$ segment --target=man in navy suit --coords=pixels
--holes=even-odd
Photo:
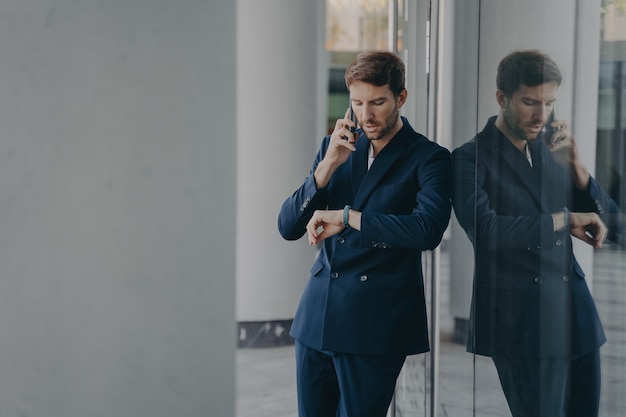
[[[347,68],[345,76],[351,104],[360,127],[356,132],[350,131],[355,125],[346,111],[346,118],[338,120],[331,135],[324,138],[309,175],[295,193],[284,202],[278,218],[279,231],[285,239],[295,240],[307,234],[310,245],[322,244],[320,253],[313,265],[290,332],[296,341],[297,387],[300,417],[384,417],[390,404],[397,378],[407,355],[429,351],[421,260],[422,251],[434,249],[438,245],[447,226],[451,210],[450,194],[451,184],[449,151],[415,132],[400,112],[407,96],[404,65],[397,55],[388,52],[374,51],[360,54]]]
[[[605,341],[605,336],[583,272],[572,251],[571,235],[599,249],[606,237],[616,241],[620,230],[617,206],[590,175],[580,158],[579,152],[564,120],[552,120],[558,90],[563,77],[551,57],[535,50],[512,52],[498,66],[496,97],[500,110],[476,137],[453,152],[454,193],[452,198],[456,216],[474,245],[475,269],[468,351],[492,357],[513,417],[597,416],[600,396],[600,365],[599,348]]]

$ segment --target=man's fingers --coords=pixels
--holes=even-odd
[[[353,132],[350,131],[350,126],[346,125],[339,125],[343,120],[341,119],[337,121],[337,125],[331,136],[332,140],[330,141],[344,146],[346,142],[351,144],[355,143],[357,139],[357,135]]]
[[[572,235],[594,247],[595,248],[600,248],[608,233],[608,229],[596,213],[572,213],[572,227],[570,231]]]
[[[334,142],[336,146],[344,147],[352,151],[356,150],[354,144],[356,140],[355,134],[349,131],[349,129],[344,128],[337,132],[338,136],[338,140]]]
[[[307,224],[306,228],[308,237],[309,244],[313,245],[316,240],[318,236],[318,232],[317,231],[318,227],[317,210],[313,215],[312,217]]]
[[[351,151],[355,151],[356,149],[354,145],[356,141],[356,135],[351,132],[349,132],[345,139],[344,143],[342,143],[343,146],[351,150]]]
[[[333,236],[340,232],[345,228],[342,222],[342,210],[316,210],[307,224],[306,229],[308,235],[309,245],[315,245],[329,237]]]
[[[570,139],[567,135],[558,135],[558,133],[555,133],[551,140],[550,149],[553,151],[557,151],[561,149],[568,148],[570,147],[572,143]]]
[[[594,247],[596,247],[597,244],[595,239],[593,235],[589,232],[583,228],[578,228],[574,229],[571,229],[571,234],[575,237],[590,245]]]
[[[603,223],[600,223],[597,230],[595,231],[594,236],[595,243],[594,247],[596,248],[600,248],[605,239],[607,235],[608,231],[606,227]]]

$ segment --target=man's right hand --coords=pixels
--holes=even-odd
[[[322,188],[326,186],[334,173],[339,166],[346,162],[351,152],[356,150],[354,145],[358,138],[358,134],[350,131],[350,127],[356,127],[349,117],[349,108],[343,119],[338,119],[330,138],[330,143],[324,158],[318,165],[314,174],[315,181],[318,188]]]
[[[593,212],[589,213],[578,213],[572,212],[570,215],[570,234],[575,237],[587,243],[597,249],[601,247],[602,243],[606,237],[608,229],[597,214]]]

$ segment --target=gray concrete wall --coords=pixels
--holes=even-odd
[[[234,285],[236,140],[235,127],[235,5],[228,1],[166,0],[5,0],[0,3],[0,416],[84,417],[89,416],[228,416],[234,414]]]
[[[299,187],[310,171],[319,143],[325,134],[325,124],[319,125],[319,91],[323,92],[326,101],[327,84],[318,85],[323,78],[317,74],[328,71],[327,62],[322,60],[320,34],[325,35],[324,0],[276,0],[260,2],[256,0],[237,0],[237,59],[238,63],[237,92],[238,159],[237,254],[237,321],[244,322],[286,320],[292,319],[316,254],[315,248],[309,246],[305,237],[296,242],[284,241],[278,232],[277,219],[283,201]],[[272,331],[278,339],[286,329],[282,326]]]

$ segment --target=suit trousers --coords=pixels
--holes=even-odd
[[[385,417],[394,393],[397,378],[403,366],[406,356],[369,356],[339,353],[323,352],[306,346],[296,341],[295,349],[297,374],[297,389],[299,417]]]
[[[601,379],[601,370],[599,349],[591,353],[580,357],[572,358],[532,358],[534,359],[496,357],[492,358],[497,370],[503,390],[513,417],[597,417],[599,408]]]

